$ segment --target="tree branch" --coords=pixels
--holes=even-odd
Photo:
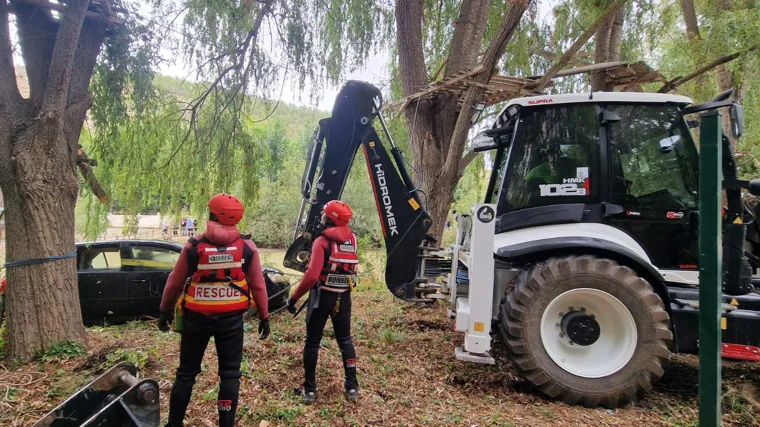
[[[0,99],[0,108],[5,109],[11,108],[14,103],[21,99],[16,80],[12,56],[12,49],[10,37],[9,6],[5,0],[0,0]]]
[[[455,28],[447,61],[444,76],[449,76],[458,73],[475,65],[477,60],[486,26],[489,4],[489,0],[464,0],[460,8],[460,12],[457,20],[455,23]]]
[[[249,65],[243,68],[245,61],[249,53],[249,49],[253,52],[263,19],[271,10],[271,6],[274,0],[263,0],[255,20],[244,41],[235,49],[224,53],[216,57],[212,61],[221,59],[234,54],[235,56],[233,63],[222,70],[208,88],[202,92],[199,96],[189,103],[188,109],[191,113],[191,121],[196,120],[198,116],[198,113],[205,103],[208,97],[211,93],[216,91],[223,79],[231,72],[243,70],[243,82],[247,81],[247,75],[251,69],[252,59],[249,59]],[[218,121],[219,115],[215,113],[212,121]],[[235,91],[237,93],[243,83],[240,83]],[[209,64],[208,60],[204,65]],[[253,44],[254,48],[250,48]]]
[[[560,56],[551,52],[547,50],[541,49],[532,49],[529,51],[533,54],[541,57],[548,60],[555,61],[559,60]],[[589,55],[576,55],[568,62],[571,64],[578,67],[583,66],[590,65],[589,62],[584,61],[580,58],[588,56]]]
[[[613,16],[609,16],[602,24],[595,36],[595,54],[594,63],[607,63],[610,56],[611,38],[613,22]],[[591,91],[601,91],[605,89],[606,78],[606,74],[604,70],[600,70],[592,73],[591,78]],[[609,1],[605,3],[609,4]]]
[[[687,82],[716,67],[736,59],[743,54],[757,50],[760,45],[756,45],[751,47],[745,51],[739,52],[717,59],[706,65],[682,77],[677,78],[665,84],[662,88],[658,90],[658,93],[666,93]]]
[[[457,176],[460,177],[462,176],[465,170],[470,163],[476,158],[479,153],[474,151],[467,152],[460,162],[459,170]]]
[[[507,44],[512,37],[530,3],[531,0],[511,0],[512,5],[503,20],[495,36],[491,41],[483,59],[484,71],[473,78],[474,81],[480,83],[488,83],[496,67],[497,62],[503,54]],[[472,107],[483,98],[485,88],[474,86],[467,90],[452,136],[451,140],[443,169],[444,173],[449,173],[452,180],[454,174],[459,172],[462,153],[466,142],[468,132],[472,125],[471,119]]]
[[[70,80],[63,130],[69,145],[69,156],[73,159],[78,150],[78,143],[87,112],[91,108],[92,98],[88,90],[96,62],[106,33],[106,24],[100,20],[87,19],[82,26],[83,37],[79,38]]]
[[[534,83],[530,88],[536,91],[542,91],[560,70],[566,66],[575,55],[602,26],[606,23],[608,19],[626,4],[630,0],[616,0],[592,23],[561,57],[559,61],[552,66],[541,78],[538,82]]]
[[[395,12],[397,25],[397,40],[403,92],[404,96],[412,95],[426,85],[427,79],[422,40],[422,25],[423,11],[422,0],[396,0]]]
[[[687,37],[690,41],[695,40],[701,39],[695,8],[693,0],[680,0],[680,2],[684,19],[687,29]]]
[[[75,55],[89,0],[68,0],[66,10],[62,16],[56,41],[53,51],[41,111],[45,115],[47,120],[51,120],[58,124],[63,120],[64,111],[68,97],[69,87]]]
[[[29,82],[29,98],[37,109],[41,108],[47,82],[50,62],[56,39],[57,32],[59,27],[58,23],[52,20],[48,10],[37,6],[33,6],[22,3],[15,3],[15,10],[17,21],[17,27],[22,56],[26,65],[26,71]]]
[[[77,165],[84,181],[87,183],[93,193],[98,199],[102,203],[106,204],[110,202],[110,199],[108,195],[99,183],[92,168],[96,164],[88,156],[86,152],[80,147],[77,154]]]

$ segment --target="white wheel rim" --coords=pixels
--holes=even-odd
[[[637,329],[632,315],[625,305],[611,294],[597,289],[587,288],[577,288],[562,293],[550,302],[542,315],[540,329],[541,339],[545,350],[552,360],[564,370],[574,375],[586,378],[600,378],[613,374],[623,368],[631,359],[635,351],[637,343]],[[589,315],[594,315],[600,330],[599,338],[593,344],[585,346],[571,343],[571,339],[562,333],[561,320],[569,311],[583,311]]]

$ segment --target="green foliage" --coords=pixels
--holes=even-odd
[[[161,358],[156,348],[152,348],[145,350],[141,349],[119,348],[106,356],[106,363],[110,366],[122,362],[128,362],[134,365],[139,370],[144,368],[148,362],[154,358],[160,360]]]
[[[390,344],[400,342],[404,342],[408,340],[404,333],[395,330],[387,326],[385,326],[380,330],[380,334],[379,338],[382,343],[386,344]]]
[[[388,98],[399,98],[401,90],[394,40],[393,4],[383,1],[273,0],[257,36],[245,45],[265,2],[244,1],[233,4],[219,0],[153,0],[153,15],[177,20],[179,30],[133,18],[104,47],[93,81],[92,133],[84,132],[81,143],[100,164],[97,175],[114,203],[103,207],[84,189],[77,213],[86,213],[77,225],[92,237],[105,230],[105,214],[112,210],[131,215],[160,211],[170,217],[183,213],[205,219],[207,199],[220,190],[240,195],[248,209],[241,229],[252,234],[260,247],[286,247],[292,240],[293,220],[301,205],[299,189],[308,137],[319,119],[330,113],[273,101],[287,71],[295,73],[299,90],[309,86],[315,92],[325,83],[336,83],[379,48],[391,48],[391,82],[384,90]],[[760,27],[758,0],[731,2],[731,11],[718,10],[715,2],[696,0],[702,40],[692,43],[685,37],[679,1],[633,0],[624,7],[625,22],[621,52],[623,60],[644,60],[670,78],[688,73],[698,65],[722,55],[754,46]],[[570,0],[554,4],[549,13],[542,16],[538,1],[533,1],[500,63],[500,73],[523,76],[543,74],[555,61],[533,53],[542,51],[559,56],[611,2],[595,0]],[[746,109],[745,136],[739,140],[740,164],[745,176],[760,173],[760,130],[755,118],[759,116],[758,55],[746,55],[728,64]],[[432,78],[445,62],[462,2],[424,0],[423,43],[428,75]],[[363,244],[375,247],[383,243],[366,171],[358,160],[352,170],[343,197],[354,209],[354,230],[366,239]],[[481,155],[466,169],[455,191],[452,209],[466,212],[473,203],[482,200],[488,176],[487,155]],[[194,83],[153,73],[160,61],[159,48],[168,48],[196,66]],[[700,103],[718,92],[713,72],[678,89]],[[492,0],[481,50],[486,48],[504,15],[504,2]],[[410,156],[405,116],[388,117],[390,131],[397,145]],[[588,75],[557,79],[550,92],[585,91],[589,86]],[[581,50],[575,60],[593,62],[594,38]],[[502,107],[498,105],[488,108],[486,115]],[[218,76],[219,86],[207,92]],[[646,87],[653,92],[659,84]]]
[[[46,350],[38,352],[37,357],[41,361],[45,362],[70,359],[71,358],[81,356],[87,353],[86,352],[85,348],[79,343],[72,341],[65,341],[52,346]]]

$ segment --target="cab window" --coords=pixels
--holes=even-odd
[[[612,182],[613,200],[627,209],[640,210],[680,210],[697,208],[697,180],[698,172],[695,167],[698,155],[688,130],[684,125],[676,107],[668,105],[638,105],[609,106],[622,118],[620,122],[611,127]]]
[[[525,108],[520,114],[515,137],[508,160],[508,169],[498,205],[498,214],[547,205],[574,203],[598,203],[599,137],[599,122],[596,106],[589,104],[577,104],[552,107]]]

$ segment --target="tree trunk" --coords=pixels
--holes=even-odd
[[[734,81],[733,76],[726,64],[721,64],[715,69],[719,89],[719,93],[733,88],[737,91],[741,91],[741,87],[734,87]],[[735,147],[737,142],[733,135],[730,131],[731,127],[731,119],[729,114],[724,114],[722,118],[725,133]],[[722,11],[729,11],[731,7],[729,2],[725,0],[718,2],[719,9]]]
[[[683,15],[687,30],[687,37],[690,41],[699,39],[701,38],[699,30],[697,18],[693,0],[680,0]]]
[[[65,145],[61,141],[52,147],[36,144],[36,149],[19,153],[13,167],[17,172],[10,182],[3,180],[3,192],[7,201],[7,260],[20,261],[68,254],[74,250],[74,208],[79,184],[72,171]],[[27,359],[39,351],[57,343],[69,340],[83,343],[85,338],[78,295],[75,257],[62,260],[8,268],[8,299],[7,304],[8,326],[8,358]],[[56,138],[37,125],[16,136],[22,145]]]
[[[424,201],[432,222],[429,234],[440,242],[446,218],[453,198],[453,194],[464,168],[473,157],[462,158],[469,125],[463,131],[454,128],[472,114],[471,103],[479,101],[477,94],[482,98],[482,90],[469,97],[460,112],[457,105],[460,98],[456,95],[445,95],[429,100],[413,102],[405,109],[413,163],[420,170],[422,177],[421,189],[425,194]],[[427,74],[424,59],[422,31],[423,5],[421,0],[396,0],[397,39],[401,80],[404,96],[409,96],[427,86]],[[449,76],[475,67],[487,22],[488,0],[463,0],[457,21],[447,62],[445,75]],[[530,3],[530,0],[509,0],[510,6],[499,29],[499,35],[489,44],[490,63],[477,78],[490,78],[496,64],[520,19]]]
[[[609,55],[611,33],[614,16],[611,16],[605,20],[595,37],[595,56],[594,60],[596,64],[606,62]],[[601,70],[592,73],[591,78],[591,91],[603,91],[606,83],[606,70]]]
[[[595,58],[595,63],[611,62],[620,60],[622,39],[624,14],[622,9],[618,9],[616,13],[608,17],[596,35]],[[591,82],[591,91],[614,91],[614,84],[606,82],[607,76],[606,71],[602,70],[597,72],[592,73]],[[612,2],[608,2],[608,7]]]
[[[87,89],[105,32],[105,24],[84,20],[89,0],[69,0],[59,22],[50,21],[43,9],[18,5],[15,12],[21,28],[19,40],[24,61],[29,72],[30,99],[21,99],[15,81],[7,80],[8,62],[4,60],[10,44],[6,32],[0,33],[0,131],[0,184],[6,203],[7,262],[34,260],[33,264],[8,267],[7,317],[8,331],[8,358],[23,360],[60,342],[73,341],[84,343],[85,335],[80,308],[77,281],[76,258],[40,261],[44,258],[67,255],[75,250],[75,229],[74,212],[79,186],[76,169],[77,144],[86,113],[92,103]],[[5,2],[0,2],[0,24],[7,25],[8,16]]]

